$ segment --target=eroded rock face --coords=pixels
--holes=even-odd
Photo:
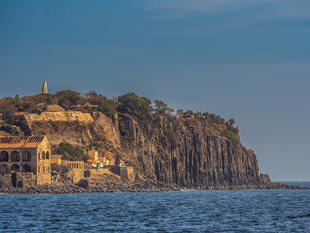
[[[217,186],[260,185],[270,183],[269,177],[259,173],[257,158],[253,152],[243,147],[239,141],[238,146],[234,145],[230,139],[221,135],[218,131],[207,125],[197,120],[180,118],[176,118],[177,126],[173,131],[175,138],[174,146],[165,135],[163,124],[151,124],[147,136],[143,134],[137,122],[127,114],[121,117],[127,119],[133,136],[133,140],[129,142],[121,138],[117,120],[114,122],[102,113],[94,113],[91,122],[67,121],[61,121],[57,120],[53,121],[31,121],[31,135],[45,134],[53,145],[57,145],[63,141],[86,148],[92,143],[96,142],[100,149],[108,149],[115,152],[118,151],[124,156],[124,159],[131,162],[135,168],[137,174],[142,178],[148,178],[166,183],[174,183],[184,187],[194,187],[199,188]]]
[[[87,116],[85,119],[81,117],[76,119],[74,118],[53,118],[53,120],[42,120],[38,120],[35,117],[33,121],[28,119],[28,123],[31,129],[31,135],[39,135],[43,134],[47,136],[48,139],[52,145],[57,145],[62,142],[66,142],[71,144],[80,146],[83,148],[87,148],[91,144],[95,142],[98,144],[107,145],[116,149],[120,149],[120,138],[118,129],[114,125],[112,119],[103,114],[99,112],[93,113],[93,117],[89,114],[83,113],[79,116]],[[27,114],[25,118],[29,118]],[[54,114],[57,116],[58,112]],[[91,118],[86,121],[89,117]]]
[[[190,187],[223,186],[259,184],[267,182],[266,176],[262,180],[259,171],[257,159],[253,152],[243,147],[239,144],[237,147],[233,146],[232,142],[215,131],[193,120],[191,125],[186,124],[186,120],[182,119],[178,119],[178,126],[175,132],[176,138],[176,149],[172,148],[168,140],[163,136],[165,132],[160,128],[153,128],[150,138],[145,138],[139,129],[135,129],[137,133],[134,141],[126,146],[125,149],[138,168],[142,170],[146,177],[150,177],[166,183],[175,183],[181,186]]]

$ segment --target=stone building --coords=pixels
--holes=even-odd
[[[51,166],[53,164],[57,165],[61,165],[61,157],[62,159],[63,155],[56,155],[52,154],[50,160]]]
[[[62,156],[61,161],[61,165],[68,168],[69,169],[68,176],[71,177],[73,183],[77,183],[82,179],[84,179],[84,170],[85,170],[84,166],[84,162],[67,156]]]
[[[88,151],[88,155],[92,160],[97,161],[99,158],[99,154],[97,150],[93,149],[92,149]]]
[[[51,173],[50,162],[51,146],[46,136],[29,136],[25,137],[15,136],[11,136],[7,137],[0,137],[0,176],[5,177],[12,177],[12,185],[15,176],[19,177],[23,176],[22,173],[27,173],[29,178],[29,173],[33,173],[35,180],[34,184],[47,184],[51,183]]]
[[[132,182],[135,181],[135,177],[134,170],[132,166],[129,166],[125,167],[120,167],[120,177],[123,179],[127,179]]]

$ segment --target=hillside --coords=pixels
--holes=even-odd
[[[109,151],[117,154],[134,166],[137,176],[141,179],[157,180],[166,183],[175,183],[182,187],[197,188],[239,186],[245,185],[249,187],[261,185],[268,185],[270,181],[268,175],[260,175],[257,158],[254,152],[242,146],[238,133],[238,128],[234,126],[233,118],[227,121],[219,116],[209,113],[196,113],[189,111],[177,110],[176,112],[161,101],[152,102],[144,97],[140,97],[132,92],[111,100],[101,95],[91,92],[84,96],[76,92],[70,91],[62,91],[53,95],[43,96],[42,95],[27,97],[4,98],[0,100],[0,112],[2,112],[1,130],[13,134],[36,135],[46,135],[54,147],[58,146],[62,141],[79,146],[85,150],[94,146],[103,151]],[[51,108],[52,105],[58,105],[58,107]]]

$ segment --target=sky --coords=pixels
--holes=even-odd
[[[0,0],[0,97],[19,95],[23,96],[39,93],[44,80],[47,80],[49,91],[54,92],[64,89],[70,89],[85,93],[92,90],[109,97],[118,96],[131,91],[153,100],[160,99],[175,109],[191,109],[196,111],[216,113],[226,118],[234,118],[240,130],[240,137],[246,147],[254,150],[258,158],[260,171],[269,174],[273,181],[310,181],[310,128],[309,124],[310,108],[310,0],[115,0],[111,1],[53,0]]]

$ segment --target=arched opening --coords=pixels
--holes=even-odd
[[[49,159],[49,152],[47,150],[46,155],[46,159]]]
[[[21,188],[23,188],[23,182],[21,181],[18,182],[18,187]]]
[[[0,154],[0,162],[8,162],[9,155],[7,151],[2,151]]]
[[[31,172],[31,168],[29,164],[25,164],[24,166],[23,164],[22,171],[25,172]]]
[[[25,162],[30,162],[31,160],[31,153],[28,151],[24,151],[22,154],[22,161]]]
[[[44,150],[41,154],[41,159],[45,160],[45,153]]]
[[[0,174],[8,174],[9,173],[9,169],[8,165],[4,164],[3,163],[0,167]]]
[[[20,162],[20,153],[17,151],[13,151],[11,154],[11,162]]]
[[[11,167],[11,172],[13,173],[21,171],[20,170],[20,169],[19,165],[15,164],[14,163]]]

